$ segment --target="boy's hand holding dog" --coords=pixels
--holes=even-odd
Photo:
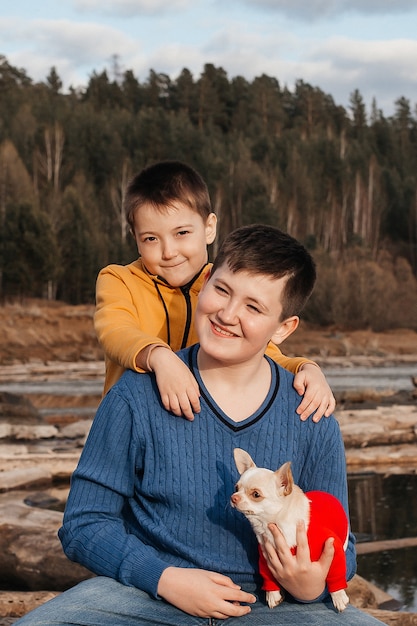
[[[262,551],[272,574],[293,597],[302,601],[312,601],[319,597],[325,589],[327,576],[334,555],[333,538],[329,538],[326,542],[320,560],[313,563],[310,558],[310,551],[304,522],[300,520],[297,524],[296,534],[297,540],[297,550],[295,556],[292,552],[279,528],[274,524],[267,525],[274,539],[274,546],[265,536]]]
[[[168,567],[163,572],[158,583],[158,594],[168,602],[185,612],[189,614],[204,618],[210,618],[225,619],[229,617],[239,617],[245,615],[251,611],[247,603],[256,603],[256,598],[252,594],[245,592],[227,576],[215,572],[198,569],[188,568]]]

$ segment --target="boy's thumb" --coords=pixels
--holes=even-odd
[[[326,540],[322,554],[320,558],[320,559],[322,566],[329,568],[333,559],[334,553],[334,537],[331,537]]]

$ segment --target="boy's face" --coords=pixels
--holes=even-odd
[[[261,274],[251,274],[245,271],[233,272],[224,264],[208,279],[200,293],[195,316],[195,324],[202,350],[208,356],[224,364],[234,364],[246,362],[263,355],[269,341],[279,344],[295,330],[299,320],[296,315],[281,322],[282,306],[281,301],[286,278],[275,279]]]
[[[199,271],[207,261],[207,245],[213,242],[216,234],[216,217],[213,213],[209,215],[205,224],[202,217],[196,212],[184,204],[178,202],[160,212],[151,205],[143,205],[136,211],[134,234],[139,253],[148,271],[163,278],[173,287],[178,287],[187,284]]]

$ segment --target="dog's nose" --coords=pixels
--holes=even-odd
[[[236,493],[235,493],[231,496],[231,500],[233,504],[238,504],[240,500],[240,496]]]

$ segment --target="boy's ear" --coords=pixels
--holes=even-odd
[[[300,321],[298,316],[292,316],[281,322],[277,329],[271,338],[271,341],[275,344],[279,345],[296,330],[298,326]]]
[[[208,217],[207,218],[205,226],[206,242],[207,245],[212,244],[216,236],[217,224],[217,217],[214,213],[210,213]]]

